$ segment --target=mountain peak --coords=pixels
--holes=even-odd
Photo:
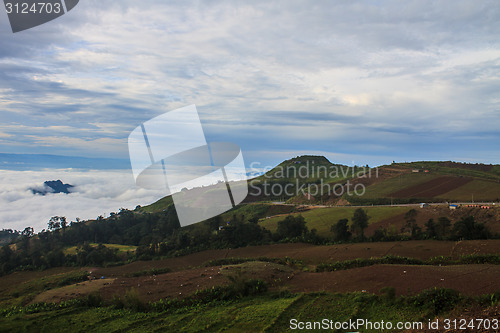
[[[70,188],[74,187],[73,185],[69,184],[65,184],[60,180],[54,180],[50,181],[45,181],[42,189],[36,189],[32,188],[31,191],[35,194],[45,195],[49,193],[62,193],[69,194],[70,192]]]
[[[308,163],[323,164],[327,164],[332,165],[332,164],[326,157],[319,155],[301,155],[285,161],[281,164],[286,163],[293,163],[300,164],[310,162]]]

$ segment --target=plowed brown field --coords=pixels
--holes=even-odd
[[[452,242],[428,241],[365,243],[319,246],[299,243],[295,244],[280,244],[233,249],[205,251],[182,257],[151,261],[136,262],[123,266],[107,268],[88,268],[93,271],[92,275],[102,279],[51,290],[40,298],[56,302],[83,295],[98,289],[104,298],[109,299],[116,295],[122,297],[133,287],[144,301],[154,301],[159,299],[184,297],[200,290],[230,283],[227,275],[241,270],[246,277],[265,280],[271,289],[288,289],[294,292],[329,291],[336,292],[364,291],[378,293],[382,287],[395,287],[397,294],[413,294],[430,287],[443,287],[456,289],[463,293],[473,295],[488,293],[500,290],[500,265],[419,266],[401,265],[378,265],[339,271],[318,273],[313,272],[316,264],[359,258],[379,257],[389,255],[426,259],[438,256],[451,256],[455,258],[465,254],[475,254],[500,253],[500,240],[489,240]],[[213,258],[250,258],[267,257],[282,258],[287,257],[304,261],[304,269],[266,262],[249,262],[239,265],[204,267],[205,263]],[[126,277],[132,273],[153,268],[169,268],[173,270],[169,273],[136,277]],[[12,280],[12,275],[0,277],[0,286]]]
[[[473,178],[460,177],[446,176],[442,176],[423,183],[400,190],[392,193],[388,195],[388,197],[401,198],[430,198],[438,196],[453,190],[470,182]]]

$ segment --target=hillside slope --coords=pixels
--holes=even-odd
[[[373,168],[335,164],[322,156],[305,155],[286,160],[264,174],[248,181],[249,194],[242,203],[271,202],[284,202],[296,205],[320,204],[329,205],[360,205],[435,202],[500,202],[500,165],[471,164],[452,162],[428,162],[396,163]],[[166,197],[150,205],[141,208],[143,212],[157,212],[168,209],[173,203],[170,197]]]

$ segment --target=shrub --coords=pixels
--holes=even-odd
[[[84,304],[89,307],[98,307],[102,305],[103,301],[102,297],[98,291],[96,291],[89,294],[84,298],[83,303]]]
[[[500,256],[495,254],[484,254],[482,255],[477,254],[473,255],[464,255],[460,257],[460,263],[467,264],[500,264]]]
[[[135,288],[130,288],[132,289],[127,290],[126,294],[125,294],[123,302],[124,304],[124,308],[126,308],[135,311],[145,311],[147,308],[146,304],[141,300]]]
[[[113,296],[110,302],[110,305],[116,309],[122,309],[126,306],[125,305],[122,299],[117,295],[113,295]]]
[[[227,298],[237,298],[256,294],[267,291],[267,286],[266,282],[261,280],[255,279],[249,279],[243,276],[241,271],[237,271],[237,272],[226,277],[231,281],[231,284],[227,286],[225,290]]]
[[[343,270],[368,266],[380,264],[389,264],[412,265],[423,265],[424,263],[422,260],[411,258],[395,256],[388,255],[383,257],[377,258],[369,258],[371,259],[360,258],[352,260],[340,261],[333,263],[322,263],[317,266],[316,271],[319,272],[330,271]]]
[[[414,304],[428,309],[432,315],[438,315],[442,313],[453,309],[461,299],[461,294],[457,291],[452,289],[440,288],[434,288],[425,290],[413,298]]]
[[[380,291],[385,297],[387,300],[392,301],[395,299],[396,295],[396,289],[393,287],[383,287]]]
[[[137,277],[144,276],[157,275],[171,272],[172,270],[169,268],[151,268],[153,269],[139,271],[128,274],[125,276],[132,277]]]
[[[70,274],[59,281],[56,285],[60,287],[80,282],[85,281],[88,279],[88,272],[84,271],[85,272],[78,272]]]

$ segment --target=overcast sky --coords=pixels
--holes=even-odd
[[[127,135],[143,122],[165,112],[196,103],[208,141],[228,141],[241,145],[247,166],[254,161],[273,166],[285,159],[304,154],[321,154],[338,163],[379,165],[397,161],[426,160],[452,160],[472,162],[500,163],[500,2],[495,1],[197,1],[121,1],[83,0],[69,13],[44,25],[15,34],[11,31],[5,11],[0,12],[0,153],[36,153],[128,159]]]

